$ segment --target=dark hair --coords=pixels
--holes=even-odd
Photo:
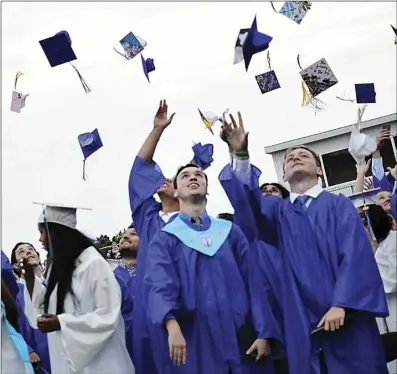
[[[219,214],[218,214],[217,218],[220,219],[229,220],[227,221],[233,222],[233,214],[229,213],[221,213]]]
[[[187,168],[192,167],[196,168],[201,170],[201,169],[198,165],[190,163],[180,167],[177,171],[177,172],[173,181],[173,185],[174,189],[177,189],[177,178],[182,171]],[[204,172],[205,179],[208,186],[208,178],[206,174]]]
[[[311,154],[314,158],[316,163],[316,166],[321,168],[321,164],[320,159],[318,154],[310,148],[306,146],[302,145],[301,146],[291,147],[286,150],[284,154],[283,165],[283,172],[284,170],[284,165],[287,155],[291,152],[298,149],[303,149],[311,153]]]
[[[132,224],[128,226],[127,229],[135,229],[134,223],[130,223]]]
[[[263,188],[269,185],[272,185],[276,187],[280,190],[282,198],[286,198],[290,196],[290,193],[285,187],[278,183],[263,183],[260,187],[261,192]]]
[[[32,247],[35,251],[37,253],[38,257],[40,257],[39,253],[31,243],[25,242],[18,242],[14,247],[12,250],[11,255],[11,259],[10,257],[11,264],[16,264],[17,262],[16,256],[16,252],[17,248],[21,245],[28,245]]]
[[[82,252],[89,247],[93,246],[93,242],[76,229],[73,229],[66,226],[54,223],[48,223],[47,238],[47,242],[50,235],[52,254],[52,266],[47,285],[44,301],[44,311],[48,314],[48,310],[50,297],[57,284],[57,297],[56,314],[62,314],[64,311],[64,301],[68,292],[74,297],[74,293],[72,289],[72,277],[76,266],[75,262]],[[43,229],[47,227],[43,224],[39,224]]]
[[[1,282],[1,299],[4,304],[5,308],[6,319],[7,319],[9,323],[13,326],[16,331],[19,332],[18,321],[20,313],[19,307],[17,305],[13,297],[8,288],[3,280]]]
[[[386,239],[389,233],[393,226],[393,219],[389,214],[384,211],[382,207],[374,204],[372,204],[367,206],[368,210],[368,214],[372,229],[376,239],[379,244]]]

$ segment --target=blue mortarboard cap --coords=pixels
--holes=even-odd
[[[71,40],[69,35],[66,31],[62,31],[52,37],[42,40],[39,42],[52,68],[53,67],[76,60],[77,58],[71,46]]]
[[[364,84],[355,84],[356,98],[357,105],[358,104],[376,103],[376,95],[374,83],[368,83]]]
[[[194,153],[194,157],[191,163],[193,163],[199,166],[203,170],[207,169],[212,163],[213,161],[213,145],[211,144],[207,144],[203,145],[200,143],[198,143],[193,145],[192,149]]]
[[[348,197],[350,198],[356,208],[358,208],[363,206],[372,204],[376,204],[376,196],[381,190],[381,188],[375,188],[377,189],[372,189],[367,191],[356,193]]]
[[[155,70],[154,60],[151,58],[149,58],[145,60],[141,53],[141,59],[144,73],[146,77],[150,84],[149,75],[149,73]]]
[[[95,152],[100,149],[103,145],[99,133],[97,129],[95,129],[95,130],[89,133],[85,133],[78,136],[79,143],[83,153],[85,159],[86,159]]]
[[[243,44],[243,53],[245,64],[246,70],[247,70],[253,55],[257,53],[261,52],[265,50],[269,47],[269,43],[272,41],[272,37],[262,33],[258,32],[257,27],[256,15],[246,38]]]

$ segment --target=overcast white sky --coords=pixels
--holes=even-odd
[[[391,23],[395,26],[396,2],[315,3],[300,26],[273,11],[268,2],[244,3],[22,3],[2,3],[2,249],[9,254],[16,241],[29,241],[37,244],[38,233],[36,223],[41,208],[31,202],[60,200],[93,207],[93,211],[79,214],[79,227],[97,236],[102,233],[112,235],[131,222],[127,186],[130,169],[137,151],[152,127],[152,120],[160,99],[167,98],[170,111],[177,112],[174,121],[164,135],[155,156],[166,175],[173,175],[177,167],[192,158],[192,141],[215,144],[215,161],[209,171],[209,214],[232,210],[217,180],[218,173],[228,160],[228,154],[220,139],[211,135],[201,122],[196,108],[221,113],[226,108],[242,111],[246,127],[251,132],[250,147],[253,161],[263,170],[263,180],[274,181],[275,173],[271,156],[265,155],[263,147],[353,123],[356,119],[356,106],[335,99],[339,94],[354,98],[354,83],[375,82],[378,102],[366,109],[365,120],[396,112],[396,51]],[[243,64],[233,65],[234,46],[239,29],[249,27],[256,13],[259,30],[274,37],[270,49],[271,61],[282,88],[264,95],[259,92],[254,76],[268,70],[266,52],[255,55],[247,74]],[[319,97],[328,104],[328,110],[315,116],[311,109],[300,107],[302,96],[299,71],[296,61],[299,52],[303,69],[325,56],[339,82]],[[68,64],[51,69],[38,41],[51,36],[62,30],[69,31],[78,60],[74,63],[91,87],[93,92],[86,95],[75,72]],[[113,51],[113,46],[121,48],[118,41],[130,31],[145,39],[148,44],[143,54],[155,60],[156,69],[149,85],[142,71],[140,57],[127,61]],[[99,128],[104,147],[87,160],[88,182],[82,182],[82,156],[77,139],[78,134],[90,131]],[[21,115],[9,111],[14,75],[19,70],[26,74],[19,79],[18,87],[22,92],[30,94]]]

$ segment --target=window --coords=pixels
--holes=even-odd
[[[352,181],[356,179],[356,169],[354,160],[348,151],[348,149],[344,149],[322,155],[325,171],[327,178],[329,186],[333,186],[339,184]]]
[[[341,150],[322,155],[325,171],[329,186],[333,186],[339,184],[354,181],[357,175],[356,172],[355,161],[350,154],[347,149]],[[381,150],[381,157],[382,155],[384,169],[387,170],[387,167],[394,167],[397,161],[394,154],[393,147],[391,142],[387,142]],[[371,169],[370,169],[366,176],[372,176]],[[397,146],[397,134],[394,138],[395,143]],[[372,157],[369,156],[365,159],[367,160]]]

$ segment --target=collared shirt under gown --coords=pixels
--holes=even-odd
[[[149,334],[150,324],[147,317],[146,308],[146,296],[143,290],[143,282],[148,244],[153,237],[166,223],[165,219],[170,216],[162,217],[161,210],[161,204],[155,200],[154,195],[166,180],[159,167],[154,161],[149,163],[137,156],[131,170],[129,182],[129,197],[133,223],[140,240],[137,262],[135,285],[136,292],[134,298],[133,325],[133,360],[137,374],[162,374],[160,366],[157,371],[154,361],[156,357],[152,349]]]
[[[256,168],[250,165],[248,160],[249,178],[243,181],[244,174],[238,178],[229,164],[224,168],[220,175],[220,181],[235,209],[243,203],[250,204],[262,240],[278,248],[283,259],[282,284],[282,295],[286,342],[291,374],[319,374],[319,349],[323,350],[329,374],[387,374],[385,358],[375,317],[386,317],[388,312],[384,290],[372,250],[360,218],[351,201],[343,195],[336,195],[323,191],[304,209],[292,204],[291,200],[269,196],[263,197],[259,188],[259,179],[261,172]],[[311,338],[309,334],[332,306],[336,306],[355,311],[356,315],[350,324],[336,333],[330,333],[322,338]]]
[[[247,316],[251,315],[251,301],[249,293],[249,249],[247,240],[239,227],[233,224],[231,231],[215,255],[211,257],[203,254],[185,245],[175,236],[163,231],[158,232],[150,243],[146,260],[145,287],[148,292],[148,314],[154,327],[152,337],[156,354],[162,358],[162,374],[228,374],[230,369],[233,374],[268,374],[273,372],[272,360],[268,359],[257,365],[246,359],[245,352],[241,351],[237,341],[237,329],[243,325]],[[168,336],[164,323],[170,319],[177,319],[187,344],[187,363],[177,367],[169,358]],[[259,338],[270,338],[279,339],[279,333],[269,307],[266,311],[266,323],[258,326],[255,322],[257,316],[253,315],[254,325]],[[180,212],[181,219],[192,229],[198,231],[207,230],[211,223],[206,212],[201,217],[201,225],[193,224],[190,216]]]

